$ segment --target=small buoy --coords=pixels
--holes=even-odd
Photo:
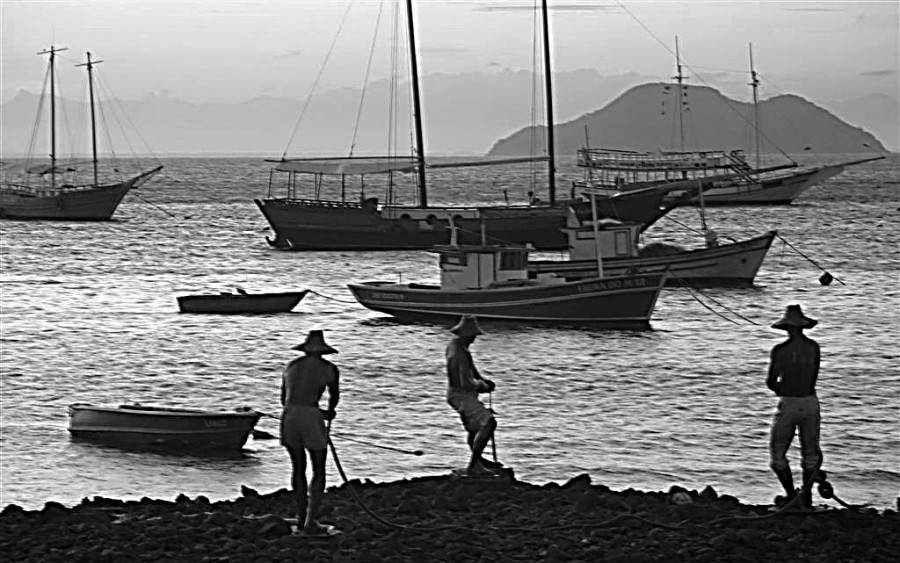
[[[824,272],[820,278],[819,277],[819,281],[822,286],[826,286],[830,285],[834,278],[833,277],[829,272]]]

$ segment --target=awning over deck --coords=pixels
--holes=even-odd
[[[412,172],[416,170],[416,163],[408,157],[401,158],[381,157],[361,157],[357,158],[330,158],[287,160],[277,161],[276,170],[283,172],[332,175],[349,175],[382,174],[392,172]]]

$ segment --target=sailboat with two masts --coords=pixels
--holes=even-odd
[[[448,242],[451,222],[457,227],[460,243],[480,244],[482,238],[512,244],[530,244],[537,249],[564,249],[568,242],[561,229],[565,227],[570,206],[575,206],[583,214],[588,214],[587,203],[580,198],[562,199],[557,197],[555,182],[556,173],[548,11],[546,0],[541,5],[544,92],[546,117],[546,154],[541,156],[472,162],[426,162],[412,0],[406,0],[406,12],[415,147],[412,156],[315,158],[283,158],[273,161],[267,197],[254,200],[275,234],[267,241],[275,248],[289,250],[397,250],[426,249]],[[548,180],[546,199],[540,202],[535,199],[523,204],[485,205],[430,205],[427,170],[523,163],[546,163]],[[645,198],[620,197],[605,206],[620,219],[647,221],[657,219],[661,196],[648,204]],[[394,177],[398,174],[414,175],[418,202],[414,204],[397,204],[392,201]],[[366,180],[374,175],[388,176],[388,202],[381,202],[365,194]],[[321,197],[323,184],[329,181],[339,184],[339,196]],[[286,195],[275,196],[273,179],[286,177]],[[298,179],[312,179],[311,195],[301,196]],[[348,179],[359,182],[359,197],[350,197]]]
[[[50,140],[49,163],[33,164],[29,155],[24,166],[19,167],[7,166],[3,168],[4,180],[0,186],[0,218],[81,221],[101,221],[110,220],[118,206],[129,190],[139,187],[164,167],[159,165],[123,180],[115,181],[101,181],[97,145],[97,126],[93,76],[94,66],[103,61],[93,60],[88,51],[86,63],[76,65],[86,68],[88,74],[92,153],[90,180],[79,182],[75,179],[79,169],[72,163],[60,164],[57,154],[56,91],[55,61],[58,53],[67,49],[52,46],[38,55],[49,55],[48,77],[50,88]],[[5,179],[13,176],[16,172],[26,175],[27,180],[16,181]],[[42,178],[37,183],[30,179],[35,176]]]
[[[879,155],[832,164],[813,166],[802,166],[782,152],[787,162],[764,167],[761,162],[759,101],[758,97],[759,77],[754,67],[752,45],[749,51],[752,94],[752,119],[755,162],[751,164],[743,150],[686,151],[684,135],[684,115],[687,91],[677,36],[675,42],[676,68],[675,83],[676,127],[680,140],[678,150],[648,152],[586,147],[578,151],[578,165],[586,170],[586,179],[577,185],[602,193],[618,193],[671,183],[694,182],[703,186],[704,205],[711,206],[790,204],[811,187],[842,172],[847,167],[885,158]],[[684,195],[684,190],[673,189],[667,196],[669,203]],[[688,197],[685,203],[698,204],[700,195]]]

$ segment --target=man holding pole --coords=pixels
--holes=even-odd
[[[447,401],[459,414],[467,433],[467,442],[471,451],[471,458],[466,471],[469,475],[495,474],[500,464],[483,459],[483,453],[488,443],[492,440],[497,424],[492,411],[479,400],[478,393],[492,392],[496,386],[493,382],[481,376],[475,367],[469,347],[475,340],[478,335],[484,334],[478,325],[476,317],[465,314],[450,331],[453,335],[446,349],[447,372],[448,380]]]
[[[301,351],[306,354],[289,362],[284,370],[282,378],[281,401],[283,408],[281,423],[281,443],[288,451],[292,464],[292,475],[291,482],[297,508],[298,524],[301,535],[314,536],[329,535],[331,528],[320,524],[316,519],[325,487],[325,466],[327,455],[328,438],[325,420],[333,420],[339,399],[339,369],[322,356],[329,354],[336,354],[337,350],[326,344],[321,330],[311,330],[305,342],[292,348]],[[313,468],[313,477],[308,487],[306,479],[306,452],[308,452]],[[327,411],[320,410],[319,401],[327,388],[329,396]]]

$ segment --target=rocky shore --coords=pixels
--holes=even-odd
[[[239,499],[211,503],[206,497],[125,501],[95,497],[70,508],[49,501],[40,511],[26,511],[15,505],[6,506],[0,514],[0,553],[6,562],[106,562],[163,561],[256,562],[335,561],[343,562],[504,561],[581,561],[619,563],[656,562],[733,562],[789,561],[894,562],[900,550],[900,515],[895,511],[831,509],[811,512],[788,511],[776,513],[771,507],[746,505],[731,497],[718,495],[709,487],[700,492],[674,488],[667,492],[613,491],[583,475],[563,484],[534,485],[510,479],[475,480],[440,476],[384,483],[354,481],[327,489],[321,520],[337,527],[342,533],[332,538],[305,538],[294,533],[288,518],[294,516],[290,493],[284,489],[264,495],[244,486]]]

